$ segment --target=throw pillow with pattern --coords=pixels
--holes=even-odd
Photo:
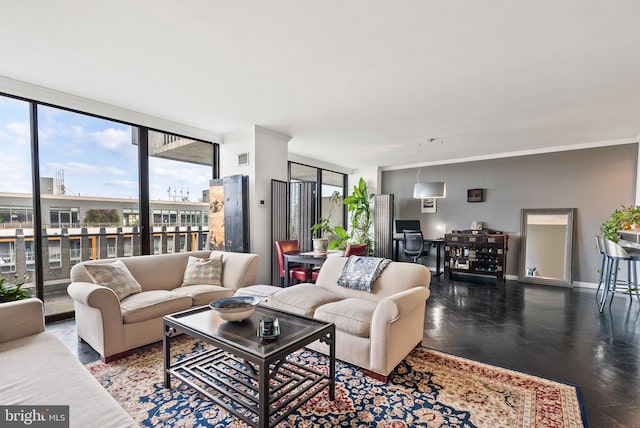
[[[184,273],[182,286],[206,284],[222,286],[222,255],[218,255],[207,259],[190,256]]]
[[[121,300],[128,296],[142,291],[142,287],[132,275],[122,261],[118,260],[113,262],[101,264],[88,264],[84,265],[87,272],[95,284],[104,286],[113,290],[116,294],[119,300]]]

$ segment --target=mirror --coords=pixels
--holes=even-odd
[[[521,244],[518,277],[519,282],[535,283],[551,285],[572,286],[572,264],[573,230],[575,207],[565,209],[522,209]]]

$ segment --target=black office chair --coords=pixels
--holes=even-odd
[[[414,264],[419,262],[417,261],[421,258],[429,255],[429,245],[425,245],[422,233],[420,230],[403,230],[403,251],[406,256],[411,258]]]

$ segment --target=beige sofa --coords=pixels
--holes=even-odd
[[[24,300],[0,304],[0,374],[0,404],[5,405],[38,406],[69,405],[69,426],[73,428],[100,427],[124,428],[138,426],[133,420],[57,337],[44,329],[43,305],[40,300],[33,298]]]
[[[331,322],[336,325],[336,357],[365,369],[368,375],[384,380],[398,363],[402,361],[416,345],[420,344],[423,337],[425,313],[425,303],[429,296],[430,272],[424,265],[409,263],[391,262],[373,284],[371,292],[349,289],[336,285],[347,257],[329,257],[323,264],[315,284],[303,283],[279,290],[269,297],[268,304],[275,308]],[[309,347],[328,354],[328,345],[316,341]]]
[[[76,321],[78,337],[85,341],[101,354],[105,362],[124,356],[128,350],[161,340],[163,333],[162,320],[164,315],[207,304],[216,299],[232,296],[238,288],[255,284],[259,260],[258,255],[253,254],[210,251],[197,251],[171,254],[127,257],[120,259],[132,275],[141,285],[142,291],[119,300],[115,293],[109,288],[94,284],[84,265],[109,262],[108,260],[88,261],[74,266],[71,271],[71,283],[68,287],[68,293],[74,299]],[[222,255],[222,286],[204,284],[181,287],[183,277],[189,256],[208,258],[210,254]]]

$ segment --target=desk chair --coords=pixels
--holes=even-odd
[[[280,275],[280,286],[283,286],[285,273],[284,253],[297,253],[300,251],[299,246],[299,242],[296,240],[286,240],[284,241],[275,241],[275,244],[277,251]],[[311,277],[311,268],[297,263],[289,263],[289,280],[308,282]]]
[[[421,258],[429,255],[429,245],[425,246],[424,239],[421,230],[403,230],[403,249],[404,255],[411,258],[414,264],[419,262],[417,261]]]

